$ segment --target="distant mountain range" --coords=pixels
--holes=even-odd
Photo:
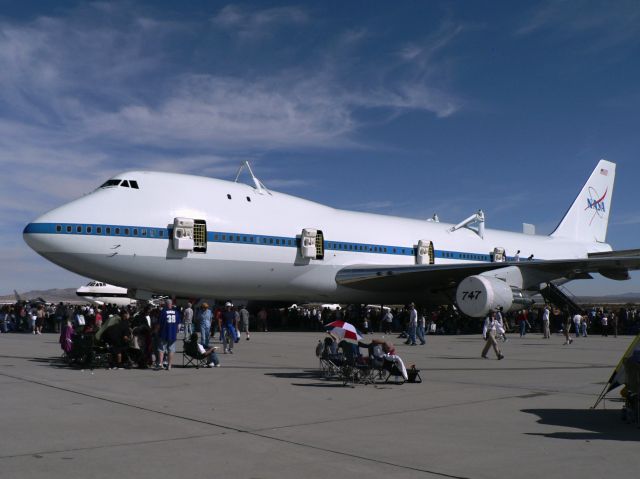
[[[75,302],[79,303],[86,302],[76,295],[76,288],[67,288],[65,289],[59,289],[37,290],[21,293],[23,292],[18,293],[22,299],[34,299],[40,297],[49,302],[55,303],[60,302]],[[575,300],[580,304],[625,304],[629,303],[636,304],[640,304],[640,293],[629,293],[614,295],[590,296],[575,296]],[[15,301],[15,294],[0,296],[0,302],[11,302]]]
[[[23,292],[19,292],[20,299],[27,300],[41,298],[48,302],[54,303],[63,302],[85,303],[86,301],[76,295],[76,288],[67,288],[63,289],[34,290],[22,293]],[[13,293],[12,294],[0,296],[0,302],[14,302],[16,299]]]

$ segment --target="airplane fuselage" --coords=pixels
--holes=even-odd
[[[185,296],[238,297],[254,300],[326,301],[395,304],[409,301],[438,302],[444,298],[438,288],[431,289],[429,285],[411,291],[386,293],[361,291],[337,284],[336,273],[346,266],[363,264],[386,265],[416,265],[416,249],[420,240],[432,242],[434,264],[490,262],[494,248],[504,248],[511,260],[519,249],[523,261],[532,254],[538,260],[584,258],[591,252],[611,250],[607,244],[485,229],[482,237],[467,227],[451,232],[452,224],[341,210],[281,193],[261,191],[248,185],[196,176],[152,172],[132,171],[116,176],[121,179],[135,180],[137,188],[114,186],[102,187],[83,197],[45,214],[25,228],[25,240],[39,253],[56,264],[82,275],[136,290]],[[206,252],[174,250],[172,239],[174,218],[191,218],[206,222]],[[302,258],[299,238],[304,228],[322,230],[323,259]]]

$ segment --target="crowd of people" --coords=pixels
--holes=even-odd
[[[229,321],[250,339],[250,330],[261,331],[322,331],[325,325],[334,320],[348,320],[364,333],[378,332],[387,334],[402,333],[413,343],[421,342],[426,334],[477,334],[482,332],[483,322],[461,315],[455,307],[447,305],[431,309],[418,310],[414,307],[348,305],[334,309],[318,306],[308,306],[285,308],[262,308],[250,311],[245,307],[233,307],[234,319]],[[582,312],[578,323],[575,315],[549,305],[542,305],[525,310],[502,313],[506,331],[516,331],[523,335],[533,331],[548,335],[554,332],[564,332],[567,321],[571,320],[573,333],[582,336],[593,334],[611,335],[626,334],[637,334],[640,330],[640,313],[636,307],[605,308],[597,306],[588,307]],[[63,324],[69,319],[99,327],[103,318],[120,312],[116,306],[71,305],[66,303],[52,304],[17,302],[0,308],[0,332],[19,332],[35,334],[46,332],[59,333]],[[181,308],[183,326],[187,337],[194,332],[206,337],[220,331],[220,322],[227,311],[224,305],[210,307],[206,302],[194,306],[188,305]],[[159,315],[160,307],[147,306],[140,309],[133,307],[127,308],[132,317],[149,316],[152,320]],[[409,337],[415,323],[415,338]],[[234,348],[230,343],[225,345],[228,352]]]
[[[241,335],[250,341],[249,312],[245,307],[236,308],[230,303],[212,309],[205,301],[195,308],[190,302],[183,307],[176,307],[171,300],[166,300],[159,306],[148,305],[140,308],[132,305],[123,308],[108,304],[103,306],[17,302],[13,305],[6,305],[0,308],[0,333],[24,333],[38,335],[44,332],[59,334],[61,347],[70,357],[74,352],[74,345],[87,343],[87,338],[91,339],[90,344],[103,344],[109,349],[111,361],[110,367],[114,369],[129,368],[135,365],[139,367],[171,370],[179,337],[186,341],[196,341],[199,353],[208,358],[208,366],[219,367],[220,362],[211,338],[218,334],[225,354],[233,354],[234,344],[240,341]]]

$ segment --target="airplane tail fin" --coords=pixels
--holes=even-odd
[[[605,242],[614,186],[616,164],[605,160],[600,160],[570,208],[555,230],[550,236],[555,237],[561,237],[590,242]]]

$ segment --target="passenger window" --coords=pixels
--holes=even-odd
[[[82,226],[77,226],[76,229],[77,233],[82,233]]]
[[[125,228],[124,230],[124,234],[127,236],[129,236],[130,232],[129,228]]]
[[[120,228],[115,228],[115,233],[116,235],[120,235]]]
[[[133,229],[133,234],[134,236],[138,236],[138,229],[136,228]]]
[[[72,231],[72,227],[70,226],[66,226],[66,229],[67,233],[71,233]]]
[[[106,234],[109,235],[111,234],[111,229],[112,228],[108,227],[106,229]]]
[[[86,231],[89,234],[93,233],[92,232],[92,228],[91,226],[87,226]]]
[[[62,230],[62,226],[60,225],[56,225],[56,232],[61,232]]]
[[[158,237],[164,237],[164,230],[158,230]]]
[[[141,230],[142,236],[146,237],[147,235],[147,230],[145,229],[143,229]]]
[[[221,236],[222,240],[222,241],[226,241],[226,235],[224,234]]]
[[[102,234],[102,227],[97,227],[96,229],[96,233],[98,234]]]
[[[218,241],[219,240],[219,236],[218,234],[214,234],[214,241]]]

